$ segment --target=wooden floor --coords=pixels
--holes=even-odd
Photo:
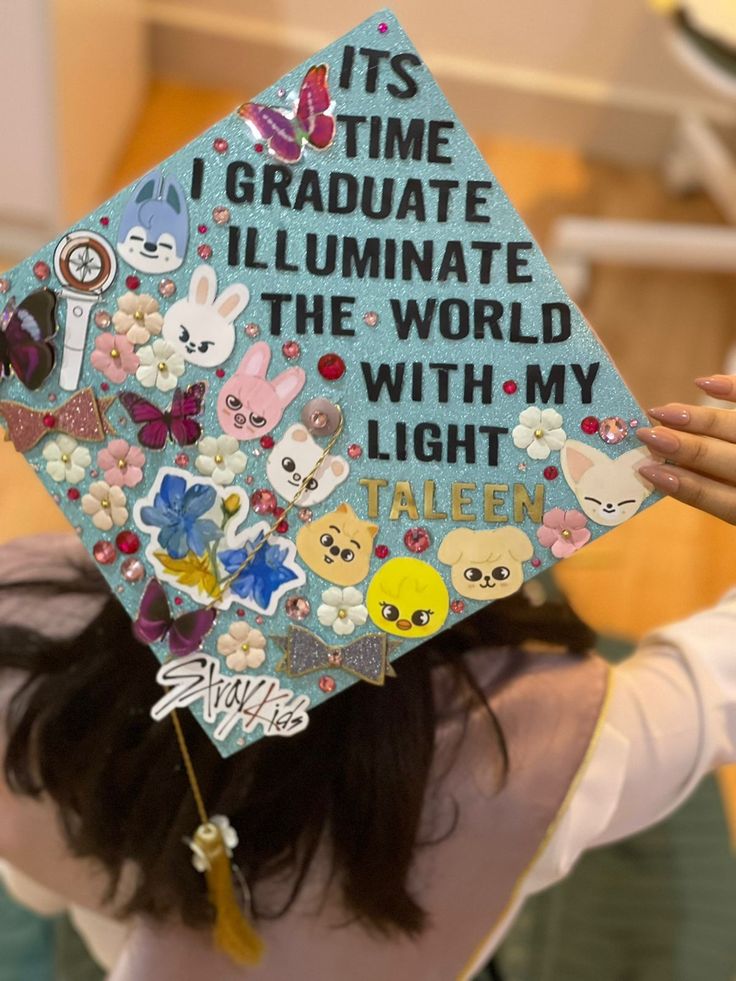
[[[653,626],[685,615],[714,601],[736,578],[736,530],[671,502],[663,502],[559,566],[559,579],[581,613],[597,628],[636,639]],[[736,337],[736,280],[725,275],[606,267],[595,269],[590,295],[582,308],[644,407],[672,400],[685,401],[695,396],[691,378],[720,369],[728,346]],[[485,136],[477,140],[492,169],[543,248],[555,219],[561,215],[591,215],[691,222],[720,222],[716,209],[702,195],[675,201],[663,191],[656,173],[585,161],[573,151]],[[120,165],[110,179],[110,193],[129,182],[241,102],[237,93],[195,91],[168,84],[155,85],[139,126]],[[0,489],[0,539],[29,531],[61,527],[65,524],[32,474],[7,444],[0,447],[0,467],[6,476]],[[736,776],[725,775],[723,782],[733,806],[733,826],[736,831]]]

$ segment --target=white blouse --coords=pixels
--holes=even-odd
[[[716,607],[650,634],[631,657],[613,669],[612,691],[596,739],[567,806],[546,845],[526,877],[502,922],[496,927],[462,977],[470,977],[486,963],[507,932],[526,897],[563,878],[584,851],[629,836],[663,819],[680,805],[704,775],[720,765],[736,761],[736,589]],[[111,969],[125,943],[128,928],[81,912],[74,909],[76,923],[103,965]],[[43,911],[53,905],[48,893],[36,895],[26,879],[11,874],[10,886],[18,899]],[[124,956],[113,978],[127,981],[135,976],[127,971]],[[8,809],[0,809],[0,844]]]

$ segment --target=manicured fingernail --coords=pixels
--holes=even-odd
[[[710,376],[710,377],[695,378],[695,384],[710,395],[718,396],[729,395],[732,390],[732,381],[726,376]]]
[[[678,491],[680,484],[679,478],[672,472],[660,466],[656,466],[646,465],[639,468],[638,473],[657,488],[667,493],[673,494]]]
[[[648,410],[648,415],[659,421],[672,425],[685,425],[690,422],[691,417],[689,411],[680,404],[675,403],[660,407],[653,407]]]
[[[680,447],[680,442],[676,435],[658,426],[656,429],[637,429],[636,434],[637,438],[656,451],[665,455],[676,452]]]

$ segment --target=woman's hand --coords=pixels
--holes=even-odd
[[[667,462],[654,462],[638,469],[642,476],[667,495],[736,525],[736,411],[729,409],[671,403],[649,410],[649,415],[662,425],[637,430],[637,436],[652,452]],[[709,395],[727,402],[736,403],[736,376],[715,375],[710,377],[696,379],[696,384]]]

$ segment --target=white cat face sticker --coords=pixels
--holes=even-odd
[[[599,450],[575,440],[568,440],[561,452],[561,463],[564,476],[585,514],[595,523],[610,527],[619,525],[636,513],[645,499],[651,494],[653,488],[639,473],[639,468],[653,460],[646,448],[633,449],[614,459]]]
[[[296,495],[306,476],[311,473],[323,451],[303,425],[295,424],[290,427],[270,452],[267,464],[267,476],[274,490],[287,501],[291,501]],[[298,498],[298,505],[306,506],[324,501],[348,476],[350,466],[343,457],[327,455],[308,482],[304,491]]]

